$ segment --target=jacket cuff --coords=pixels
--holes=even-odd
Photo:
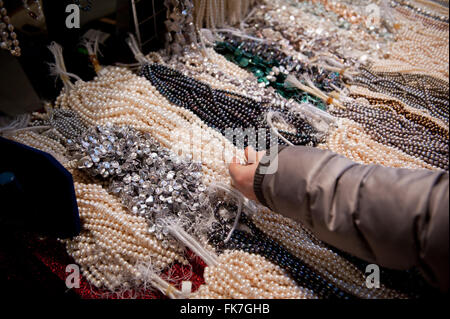
[[[268,207],[267,203],[265,200],[262,190],[262,184],[265,175],[259,173],[259,164],[258,167],[255,173],[255,175],[253,185],[253,189],[256,196],[259,202],[265,206]]]
[[[260,161],[256,170],[255,173],[253,184],[253,189],[256,196],[259,202],[270,209],[270,208],[265,199],[264,196],[262,188],[262,183],[263,185],[264,177],[268,174],[261,174],[260,171],[262,171],[262,167],[268,167],[272,161],[268,160],[263,160],[265,161]],[[278,156],[278,155],[283,149],[287,147],[286,145],[281,145],[283,146],[278,146],[278,153],[274,156]],[[264,157],[269,157],[271,156],[266,154]]]

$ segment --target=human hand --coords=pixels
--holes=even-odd
[[[229,166],[229,172],[232,179],[232,185],[242,193],[246,197],[252,200],[257,200],[256,196],[253,189],[254,176],[260,160],[265,154],[265,151],[257,152],[250,146],[245,149],[245,155],[246,163],[245,165],[241,165],[236,157],[233,157],[232,162]]]

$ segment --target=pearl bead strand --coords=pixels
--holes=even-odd
[[[86,184],[75,182],[75,188],[81,221],[83,226],[82,232],[71,240],[65,240],[68,252],[82,268],[83,273],[88,280],[98,287],[106,286],[109,290],[113,290],[123,285],[125,280],[131,279],[127,286],[140,285],[145,278],[137,269],[135,265],[149,263],[158,270],[163,270],[176,261],[186,265],[188,261],[182,256],[182,252],[174,250],[175,247],[163,248],[158,240],[148,232],[144,218],[128,214],[117,199],[107,193],[101,186],[94,184]]]
[[[378,99],[383,99],[389,101],[393,101],[398,104],[402,106],[403,110],[408,113],[420,116],[440,127],[447,132],[447,136],[449,131],[448,123],[445,122],[437,118],[432,116],[426,111],[411,107],[399,100],[395,98],[379,92],[375,92],[370,90],[365,87],[360,86],[356,85],[351,85],[349,89],[350,94],[367,96]]]
[[[317,299],[314,293],[304,288],[297,286],[295,282],[284,273],[281,268],[267,261],[264,257],[239,251],[227,251],[220,255],[218,265],[210,267],[206,267],[204,273],[205,283],[190,297],[194,299],[210,299],[208,298],[239,299],[249,298],[256,299]]]
[[[265,209],[252,216],[254,223],[267,235],[273,238],[280,243],[293,254],[310,266],[315,268],[318,272],[340,288],[352,294],[361,298],[405,298],[405,296],[383,286],[375,290],[366,288],[365,281],[365,275],[351,263],[326,247],[311,233],[300,224],[293,220],[274,213],[269,210]]]
[[[328,149],[346,157],[351,160],[363,164],[377,164],[389,167],[417,169],[419,168],[434,169],[432,165],[428,164],[423,161],[394,148],[384,145],[373,140],[365,133],[363,128],[355,122],[344,118],[341,118],[336,121],[337,125],[333,128],[330,131],[325,144],[319,144],[317,148],[324,149]]]
[[[205,185],[217,179],[222,182],[229,183],[229,179],[226,162],[230,161],[234,153],[243,160],[243,151],[236,150],[233,145],[218,132],[210,128],[191,112],[185,109],[172,105],[145,79],[137,76],[123,68],[112,67],[105,68],[105,72],[90,82],[77,82],[74,89],[67,94],[63,92],[56,100],[56,106],[63,108],[71,108],[77,111],[84,122],[89,125],[103,125],[109,123],[120,125],[128,125],[139,130],[150,133],[163,145],[173,150],[177,153],[190,154],[195,158],[201,157],[203,168]]]
[[[449,74],[449,33],[448,24],[442,28],[434,28],[422,22],[425,17],[409,12],[403,8],[395,8],[392,12],[397,25],[399,26],[396,35],[396,41],[391,42],[389,50],[392,54],[386,59],[376,60],[371,68],[377,72],[402,72],[427,74],[448,82]]]

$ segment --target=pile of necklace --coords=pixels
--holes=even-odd
[[[184,74],[197,80],[209,84],[212,88],[236,93],[250,97],[258,101],[267,101],[266,104],[270,104],[274,110],[288,110],[294,108],[297,103],[293,100],[287,100],[281,96],[271,87],[259,82],[257,74],[252,74],[234,63],[226,59],[223,55],[219,54],[212,48],[207,48],[204,52],[197,50],[186,50],[185,54],[181,56],[172,56],[170,60],[166,61],[162,61],[162,56],[156,62],[166,64],[172,68],[180,71]]]
[[[301,224],[245,200],[239,202],[210,191],[230,185],[227,164],[235,154],[242,162],[244,145],[267,148],[274,144],[310,145],[337,152],[356,162],[405,168],[448,169],[448,14],[438,5],[425,0],[375,1],[381,13],[380,25],[368,25],[368,0],[337,2],[329,0],[298,1],[288,0],[265,0],[250,11],[248,5],[251,1],[237,1],[229,6],[222,1],[166,1],[168,12],[168,51],[139,56],[141,77],[121,67],[104,67],[91,82],[78,81],[65,87],[47,114],[34,113],[30,126],[9,132],[7,137],[50,153],[73,174],[82,226],[80,235],[64,241],[68,252],[81,267],[83,276],[94,286],[116,292],[147,289],[152,277],[179,265],[196,266],[186,252],[185,243],[208,264],[204,273],[205,282],[191,298],[415,298],[427,293],[412,275],[414,270],[397,273],[382,269],[383,278],[380,289],[368,289],[365,284],[365,263],[321,242]],[[14,30],[0,0],[0,25],[2,47],[21,54],[12,41]],[[195,30],[195,26],[220,26],[228,19],[240,23],[239,29]],[[169,227],[174,222],[179,232],[191,235],[197,246],[190,246]],[[234,16],[222,16],[228,9]],[[400,284],[399,280],[412,281],[407,285]],[[66,85],[69,78],[61,76]]]
[[[129,214],[117,199],[99,185],[74,182],[80,215],[83,225],[83,231],[77,236],[69,240],[64,240],[68,252],[81,267],[84,277],[92,284],[97,287],[104,287],[111,291],[142,287],[148,279],[148,275],[140,271],[139,265],[144,265],[156,271],[162,271],[176,261],[186,265],[189,263],[178,245],[163,245],[157,237],[149,232],[145,218]]]
[[[354,296],[361,298],[405,298],[410,295],[409,291],[404,294],[400,293],[395,290],[395,286],[391,289],[386,287],[383,282],[380,288],[375,291],[366,287],[365,282],[366,278],[363,270],[358,269],[354,263],[354,260],[349,259],[340,252],[336,252],[319,240],[308,230],[298,222],[275,213],[267,209],[260,209],[258,213],[251,216],[253,222],[264,234],[280,244],[293,255],[310,267],[318,274],[322,276],[333,285]]]
[[[263,5],[248,19],[246,33],[247,33],[262,39],[268,39],[282,42],[287,40],[292,47],[298,52],[310,58],[318,58],[321,56],[327,56],[348,66],[356,66],[369,60],[381,57],[385,54],[386,41],[385,37],[352,28],[348,29],[343,28],[341,24],[335,24],[332,20],[322,17],[309,14],[295,4],[290,4],[283,0],[276,0],[272,1],[265,0]],[[326,14],[325,9],[322,13]]]
[[[143,217],[147,221],[150,233],[154,233],[158,239],[162,241],[162,246],[166,248],[177,243],[169,234],[168,229],[163,225],[170,219],[178,220],[184,229],[191,231],[199,231],[198,220],[205,217],[211,209],[206,192],[206,188],[202,182],[201,164],[193,162],[186,158],[181,158],[164,148],[147,133],[142,133],[129,127],[99,126],[86,131],[77,141],[72,142],[69,147],[72,157],[77,159],[78,169],[87,171],[91,176],[108,180],[109,191],[121,198],[123,206],[135,215]]]
[[[164,63],[182,72],[186,75],[207,83],[213,88],[220,89],[233,92],[247,96],[259,101],[266,101],[274,110],[286,112],[300,116],[306,121],[313,126],[317,132],[316,136],[318,141],[322,141],[327,133],[329,126],[334,122],[334,117],[322,112],[315,107],[322,103],[315,104],[305,103],[300,104],[293,99],[288,100],[280,94],[279,90],[275,90],[272,86],[267,86],[263,83],[258,82],[258,77],[249,73],[232,62],[228,61],[225,57],[217,53],[210,47],[203,51],[197,50],[189,50],[182,56],[172,57],[165,62],[158,54],[153,53],[153,61],[160,63]],[[294,128],[290,127],[286,123],[275,117],[272,121],[272,125],[278,129],[289,129],[294,131]],[[286,89],[286,90],[295,91],[295,88]],[[308,95],[308,101],[314,98]]]
[[[326,142],[317,146],[322,149],[328,149],[346,157],[351,160],[361,164],[377,164],[389,167],[404,168],[409,168],[413,169],[420,168],[434,169],[435,167],[413,156],[407,154],[395,148],[385,145],[374,140],[368,135],[360,124],[348,119],[341,118],[336,121],[336,125],[331,127]]]
[[[243,83],[253,84],[254,78],[246,71],[232,63],[227,61],[224,57],[218,54],[212,48],[205,49],[206,58],[199,50],[190,49],[185,51],[183,55],[169,57],[160,55],[156,53],[152,54],[152,61],[166,65],[200,81],[208,83],[212,88],[235,92],[247,95],[246,89],[242,87]],[[164,56],[167,59],[163,60]]]
[[[318,141],[324,140],[330,126],[333,122],[335,118],[326,113],[321,111],[313,105],[309,103],[304,103],[300,104],[293,99],[288,100],[282,97],[273,87],[269,86],[261,85],[254,76],[216,52],[211,47],[203,51],[199,50],[187,50],[184,56],[179,56],[163,59],[163,57],[156,53],[152,53],[149,60],[167,65],[182,72],[186,75],[207,83],[213,88],[229,91],[244,95],[259,101],[266,101],[277,114],[279,111],[290,116],[299,116],[314,127],[316,131],[315,135]],[[291,126],[281,117],[276,116],[272,118],[272,124],[275,129],[281,129],[295,131],[295,128]]]
[[[93,128],[74,141],[68,141],[69,149],[73,154],[74,149],[77,158],[81,157],[77,162],[80,164],[79,169],[84,170],[92,168],[91,173],[94,177],[101,175],[103,178],[117,174],[124,176],[125,172],[119,167],[124,167],[126,163],[115,169],[114,160],[107,155],[116,154],[120,154],[125,158],[131,158],[131,162],[135,163],[138,157],[133,154],[130,156],[127,151],[121,149],[119,145],[117,149],[113,149],[114,143],[120,144],[120,140],[128,146],[130,145],[123,140],[128,140],[126,137],[129,130],[125,126],[114,133],[114,126]],[[91,242],[86,239],[77,239],[84,238],[81,234],[73,241],[68,241],[68,251],[82,267],[83,273],[90,282],[99,287],[105,286],[111,290],[122,288],[127,288],[136,285],[136,281],[132,283],[124,280],[120,275],[117,279],[118,273],[124,274],[131,272],[128,277],[139,282],[143,280],[139,281],[143,275],[135,268],[124,269],[118,266],[112,269],[118,272],[113,274],[107,273],[113,268],[103,266],[102,263],[113,264],[113,260],[106,260],[107,256],[102,258],[87,257],[100,248],[90,247],[88,251],[79,243],[88,241],[92,245],[98,243],[100,239],[96,239]],[[85,227],[95,233],[99,230],[96,215],[92,215],[93,209],[98,208],[99,202],[95,205],[87,200],[82,200],[87,194],[91,195],[95,198],[105,197],[106,195],[94,195],[97,189],[104,192],[99,185],[96,189],[94,183],[90,186],[78,183],[76,187],[77,190],[82,189],[77,194],[82,218],[86,218]],[[144,155],[153,151],[158,151],[157,149],[145,151],[145,146],[151,147],[152,145],[144,145],[144,149],[141,153],[139,149],[133,150],[137,154]],[[181,247],[177,247],[172,242],[169,246],[166,241],[162,241],[162,248],[176,248],[179,252]],[[90,156],[85,156],[75,151],[81,148],[82,151],[91,150]],[[167,264],[162,263],[158,260],[157,264],[153,266],[159,268],[163,266],[167,267]],[[85,179],[81,176],[75,171],[73,176],[77,176],[76,180]],[[312,272],[311,276],[306,278],[312,280],[317,279]],[[108,162],[102,162],[102,156],[108,157]],[[159,241],[163,238],[159,233],[155,235]],[[56,127],[61,127],[57,122],[53,122]],[[142,262],[143,255],[138,255],[139,259]],[[89,189],[88,193],[83,192],[84,189]],[[146,213],[144,212],[142,217],[147,218]],[[112,164],[107,167],[103,164]],[[143,171],[135,168],[132,170]],[[154,231],[148,230],[151,234]],[[105,224],[100,221],[100,225]],[[195,202],[193,206],[198,205]],[[297,281],[300,280],[297,276]]]
[[[250,232],[239,230],[234,231],[228,242],[224,241],[230,230],[228,225],[232,222],[225,216],[224,212],[218,212],[223,208],[227,210],[237,209],[231,205],[220,202],[215,206],[215,215],[217,222],[213,223],[210,235],[210,242],[219,249],[235,249],[257,254],[261,255],[270,260],[286,271],[300,286],[312,291],[320,297],[325,298],[342,298],[347,299],[351,297],[348,294],[334,286],[294,256],[283,247],[265,235],[243,214],[240,220],[243,224],[247,226]]]
[[[191,110],[212,128],[219,130],[222,134],[226,135],[228,129],[236,133],[232,142],[245,146],[249,145],[249,136],[243,131],[249,128],[253,129],[253,139],[259,143],[251,145],[257,148],[270,148],[273,143],[273,138],[270,129],[265,122],[264,114],[272,109],[264,106],[261,102],[236,93],[213,89],[208,85],[186,76],[178,71],[159,64],[146,64],[141,72],[171,102],[177,105]],[[299,117],[291,114],[286,114],[286,118],[291,125],[295,127],[296,132],[292,133],[288,131],[278,130],[282,135],[294,145],[317,145],[313,127]],[[260,127],[264,129],[264,144],[260,145],[258,134]],[[283,140],[279,139],[278,144],[286,144]]]
[[[120,292],[131,288],[140,289],[148,279],[139,269],[139,265],[151,266],[153,270],[160,271],[168,267],[176,261],[184,265],[189,264],[178,244],[164,247],[155,234],[149,232],[146,220],[142,217],[130,214],[125,210],[120,201],[110,194],[100,185],[93,183],[92,178],[76,169],[72,169],[69,162],[62,154],[67,153],[66,148],[56,140],[30,130],[26,131],[18,131],[6,137],[51,154],[63,164],[72,174],[80,217],[83,227],[81,233],[73,238],[61,241],[66,244],[68,253],[80,267],[83,275],[91,284],[97,287]]]
[[[322,69],[316,67],[310,68],[306,68],[304,64],[292,62],[292,57],[281,58],[280,61],[271,50],[269,54],[264,48],[258,49],[261,45],[253,46],[231,40],[228,42],[218,42],[214,50],[224,55],[229,60],[234,62],[244,68],[251,70],[259,83],[273,87],[282,96],[287,99],[293,98],[300,103],[312,103],[325,111],[326,107],[321,100],[309,94],[294,87],[286,85],[285,81],[289,74],[307,74],[310,78],[314,79],[315,84],[326,91],[333,91],[332,84],[336,87],[341,86],[339,79],[339,74],[335,72],[328,72]],[[254,54],[257,52],[263,52],[270,56],[272,52],[273,58],[268,61],[266,56],[260,57]]]
[[[448,82],[449,74],[449,27],[448,22],[439,21],[425,16],[422,12],[416,12],[405,6],[399,5],[392,10],[393,15],[397,28],[396,33],[396,41],[389,43],[389,50],[390,54],[384,59],[376,60],[372,66],[372,71],[383,72],[394,72],[424,74],[432,76]]]
[[[204,273],[205,284],[201,286],[191,297],[199,299],[239,299],[243,298],[262,299],[318,299],[314,292],[302,287],[299,287],[295,281],[287,276],[284,270],[268,261],[268,260],[261,256],[237,250],[226,251],[219,256],[218,264],[213,266],[206,267]]]
[[[448,122],[449,101],[448,99],[449,91],[449,86],[448,82],[430,76],[417,74],[409,74],[382,72],[371,72],[370,70],[363,68],[360,74],[354,77],[353,84],[366,87],[372,91],[383,93],[395,97],[410,106],[426,112],[432,116],[440,119],[445,122]]]
[[[215,221],[211,226],[211,230],[209,234],[209,240],[218,251],[225,249],[238,249],[254,254],[259,254],[270,260],[286,271],[300,286],[311,290],[320,297],[333,298],[349,298],[353,296],[361,298],[406,298],[413,295],[412,289],[417,287],[412,284],[412,288],[404,293],[396,291],[396,286],[389,288],[384,285],[375,291],[366,288],[364,271],[359,270],[353,263],[353,259],[349,260],[340,252],[336,253],[318,239],[299,223],[263,208],[249,218],[243,213],[238,228],[233,232],[228,241],[225,239],[229,233],[237,207],[228,201],[224,202],[222,197],[213,197]]]
[[[191,155],[193,160],[202,161],[203,180],[206,185],[214,180],[220,182],[229,183],[229,177],[226,163],[230,162],[233,155],[243,160],[243,151],[235,149],[233,145],[220,133],[210,128],[195,115],[187,109],[174,106],[162,96],[151,83],[144,78],[135,75],[125,68],[107,67],[94,80],[87,82],[78,81],[70,91],[63,91],[56,100],[55,107],[75,110],[85,124],[89,126],[111,124],[122,126],[129,126],[142,132],[150,133],[162,146],[170,148],[175,154],[184,155]]]
[[[334,108],[330,108],[329,111],[333,115],[350,119],[361,125],[367,133],[375,140],[385,145],[394,147],[416,158],[420,159],[434,167],[448,170],[448,157],[449,153],[448,142],[448,131],[425,118],[405,111],[400,104],[394,101],[388,101],[361,96],[352,95],[356,100],[344,103],[346,109]]]
[[[308,75],[316,87],[328,92],[335,90],[335,88],[342,88],[343,84],[339,72],[332,72],[309,63],[300,55],[297,56],[285,54],[286,50],[277,46],[276,43],[272,43],[268,41],[260,42],[250,39],[241,40],[236,36],[226,36],[223,43],[219,42],[216,46],[215,50],[224,55],[228,59],[234,61],[242,67],[248,67],[248,64],[255,64],[249,69],[258,77],[269,70],[263,70],[268,67],[277,68],[274,70],[270,70],[268,80],[272,82],[280,73],[286,76],[291,74],[297,77]],[[276,89],[280,88],[280,85],[275,85]],[[259,66],[257,71],[252,69]],[[284,76],[281,80],[285,80]]]
[[[418,119],[423,119],[423,125],[426,121],[434,123],[438,127],[438,131],[445,135],[446,135],[449,129],[448,123],[444,122],[437,118],[430,115],[428,111],[424,110],[420,110],[416,108],[412,107],[396,98],[382,93],[372,91],[365,87],[354,85],[349,86],[348,94],[351,96],[363,96],[363,97],[386,101],[386,102],[395,104],[399,107],[394,108],[400,113],[405,114],[409,113],[412,119],[416,119],[417,121],[422,122]]]
[[[438,5],[430,1],[425,1],[421,3],[426,2],[427,5],[432,6],[433,10],[429,9],[425,6],[422,6],[418,3],[413,3],[413,1],[399,0],[391,0],[391,5],[394,7],[402,6],[422,15],[435,20],[444,22],[449,23],[448,10],[446,10],[444,6]],[[437,8],[438,12],[434,12]],[[447,6],[448,8],[448,1]]]
[[[444,140],[449,137],[447,133],[429,121],[425,121],[421,118],[413,122],[409,118],[417,118],[417,116],[408,114],[404,115],[403,112],[398,110],[398,105],[394,103],[394,106],[388,103],[383,101],[382,106],[368,109],[365,104],[356,105],[354,101],[351,103],[346,103],[346,108],[329,108],[330,114],[341,117],[345,117],[361,124],[364,129],[367,133],[365,135],[361,130],[359,134],[364,134],[357,140],[358,144],[361,140],[369,140],[371,136],[375,140],[381,143],[369,143],[374,150],[375,154],[386,148],[382,144],[396,147],[407,153],[405,154],[398,152],[399,157],[394,157],[392,161],[388,160],[389,156],[384,157],[377,155],[366,157],[361,157],[361,155],[350,157],[362,163],[375,163],[390,166],[401,167],[398,161],[403,162],[413,162],[420,163],[420,167],[426,167],[428,166],[406,155],[416,156],[421,159],[430,164],[429,167],[440,167],[444,169],[448,168],[448,162],[445,158],[448,153],[448,148]],[[339,148],[335,147],[337,144],[331,142],[340,130],[338,129],[330,131],[327,144],[333,150],[345,155],[349,155],[349,151],[344,151],[343,147],[347,147],[351,145],[346,143],[340,145]],[[397,136],[392,131],[391,126],[397,126],[401,126],[397,131]],[[384,120],[382,119],[391,119],[393,115],[399,117],[400,121]],[[424,136],[433,143],[423,143]],[[352,122],[338,122],[344,126]],[[354,134],[359,131],[353,130],[352,137],[356,137]],[[364,154],[364,151],[358,150],[358,154]],[[400,142],[406,138],[406,144]],[[405,131],[404,123],[408,124]],[[414,134],[414,140],[410,139]],[[379,151],[375,150],[379,147]],[[391,109],[394,107],[395,111]]]

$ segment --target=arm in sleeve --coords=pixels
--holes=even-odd
[[[261,163],[255,175],[254,190],[259,201],[273,210],[300,222],[310,229],[318,238],[331,245],[358,257],[381,266],[397,269],[407,269],[417,265],[432,284],[439,285],[442,290],[448,290],[449,254],[449,178],[447,173],[442,171],[437,172],[423,169],[416,170],[389,168],[377,165],[360,165],[332,152],[309,147],[297,146],[282,148],[278,154],[278,168],[273,174],[261,174]]]

